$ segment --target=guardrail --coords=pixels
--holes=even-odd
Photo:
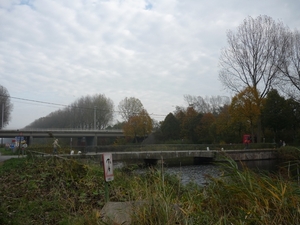
[[[85,131],[94,132],[92,131],[99,132],[112,132],[110,133],[119,132],[123,132],[123,130],[122,129],[114,130],[108,130],[90,129],[72,128],[27,128],[25,129],[4,129],[0,130],[0,132],[5,132],[16,131],[20,132],[35,131],[43,131],[47,132],[52,131],[81,131],[79,132]]]

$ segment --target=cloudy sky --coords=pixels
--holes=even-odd
[[[235,29],[248,16],[269,15],[275,20],[279,20],[292,29],[300,29],[300,0],[294,0],[190,0],[29,0],[0,0],[0,84],[7,88],[14,106],[11,121],[6,129],[16,129],[24,127],[35,120],[63,107],[39,103],[46,102],[68,105],[85,95],[103,94],[114,102],[116,110],[120,101],[126,97],[136,97],[140,100],[148,112],[154,119],[161,121],[169,112],[173,112],[176,105],[185,106],[183,95],[202,96],[229,96],[232,94],[224,90],[218,78],[220,50],[226,46],[226,31]]]

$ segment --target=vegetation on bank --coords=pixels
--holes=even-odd
[[[227,164],[221,166],[222,176],[210,179],[208,186],[201,187],[193,183],[182,185],[178,176],[166,174],[159,170],[152,169],[142,175],[126,168],[114,170],[115,180],[109,183],[110,201],[135,201],[143,203],[135,208],[132,219],[132,224],[221,224],[300,224],[300,195],[298,179],[298,174],[292,171],[292,167],[281,168],[277,174],[256,173],[245,168],[241,171],[235,162],[229,160]],[[66,160],[55,157],[33,158],[28,158],[6,160],[0,168],[0,224],[61,224],[65,225],[72,224],[102,224],[100,209],[105,205],[104,192],[103,171],[100,165],[87,165],[71,160]],[[299,155],[299,149],[292,149],[294,155]],[[293,160],[295,166],[298,160]]]

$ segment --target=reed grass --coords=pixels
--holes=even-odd
[[[290,176],[289,167],[284,167],[275,174],[270,174],[254,172],[245,167],[241,170],[235,162],[227,158],[227,162],[221,165],[222,176],[210,178],[208,185],[201,187],[192,182],[186,185],[181,184],[180,175],[172,175],[164,173],[163,167],[151,169],[141,175],[134,170],[116,169],[114,173],[114,181],[109,183],[109,195],[110,201],[127,201],[135,203],[132,213],[132,224],[147,225],[169,225],[177,224],[181,225],[224,224],[256,224],[254,225],[300,224],[300,191],[297,176]],[[28,158],[12,159],[5,162],[0,168],[0,224],[60,224],[64,225],[95,224],[109,224],[102,221],[100,211],[105,203],[105,198],[102,168],[98,165],[87,165],[71,160],[65,160],[55,157]]]

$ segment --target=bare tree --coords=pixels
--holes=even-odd
[[[93,96],[85,96],[80,98],[73,103],[69,106],[51,113],[47,116],[39,119],[30,124],[27,128],[69,128],[90,129],[94,129],[94,124],[97,130],[104,129],[111,123],[113,119],[114,107],[113,101],[101,94],[97,94]]]
[[[260,94],[255,100],[256,104],[261,104],[261,99],[265,97],[276,82],[278,76],[281,72],[280,69],[284,63],[289,51],[289,29],[280,22],[275,22],[271,17],[265,16],[258,16],[257,18],[247,17],[238,28],[236,32],[228,31],[227,38],[229,46],[222,50],[220,60],[221,69],[219,75],[219,77],[223,85],[228,89],[236,93],[240,93],[247,88],[252,88]],[[259,118],[257,121],[257,139],[260,143],[261,135],[261,122]]]
[[[252,87],[259,90],[260,96],[258,97],[263,98],[268,93],[280,71],[279,68],[281,67],[288,52],[289,39],[287,34],[289,29],[280,22],[275,22],[271,17],[265,16],[258,16],[257,18],[247,17],[237,29],[236,33],[229,31],[227,32],[228,47],[222,50],[220,60],[221,69],[219,75],[219,77],[223,85],[228,89],[234,92],[238,93],[248,87]]]
[[[211,111],[211,107],[209,103],[210,102],[204,101],[206,100],[201,97],[202,96],[198,96],[184,95],[184,99],[188,104],[190,106],[194,108],[197,112],[202,113],[207,113]]]
[[[283,75],[280,80],[279,85],[280,86],[282,91],[287,94],[291,97],[296,98],[299,102],[300,98],[300,93],[299,95],[300,89],[300,32],[297,30],[294,31],[289,33],[290,43],[289,48],[288,55],[285,59],[283,64],[279,68]],[[287,87],[286,83],[290,83],[292,85]]]
[[[184,95],[184,99],[188,104],[188,105],[193,107],[198,113],[209,113],[218,114],[221,110],[224,105],[228,105],[230,104],[230,100],[229,97],[223,96],[214,96],[208,97],[208,96],[204,98],[200,96],[198,96]]]
[[[125,121],[127,121],[131,118],[130,117],[138,115],[143,109],[144,109],[142,104],[140,100],[134,97],[127,98],[127,97],[121,101],[120,102],[118,106],[119,112],[122,117]]]
[[[10,117],[13,107],[13,105],[11,104],[9,92],[8,91],[4,86],[0,85],[0,117],[1,121],[0,128],[3,129],[9,122],[11,117]]]
[[[104,95],[102,95],[98,94],[100,95],[95,95],[93,98],[94,107],[96,107],[96,125],[97,129],[103,129],[107,127],[112,121],[113,119],[114,109],[114,105],[113,101]]]

